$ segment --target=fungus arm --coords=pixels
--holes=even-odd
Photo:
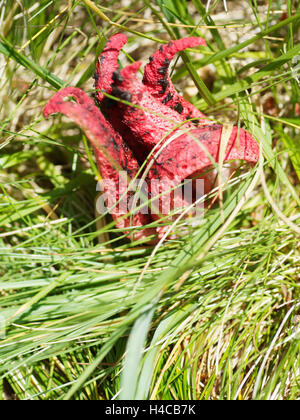
[[[198,118],[202,122],[208,123],[210,121],[197,108],[185,100],[175,89],[169,76],[168,68],[171,61],[177,53],[187,48],[206,45],[205,40],[199,37],[190,37],[172,41],[171,41],[166,45],[162,46],[150,57],[149,62],[145,67],[143,82],[152,95],[166,105],[178,112],[184,119],[193,118]]]
[[[121,199],[120,203],[115,206],[111,213],[115,221],[118,228],[126,230],[130,225],[130,215],[124,218],[129,213],[128,204],[132,194],[128,193],[128,184],[131,179],[135,177],[139,169],[139,165],[131,151],[123,141],[120,135],[116,133],[112,127],[105,119],[101,112],[94,104],[93,100],[86,95],[83,91],[77,88],[67,87],[56,93],[50,100],[44,109],[43,113],[46,118],[51,114],[59,112],[67,116],[75,122],[84,132],[92,144],[95,153],[99,171],[104,182],[104,191],[113,206]],[[139,212],[133,216],[133,225],[139,227],[151,222],[150,215]],[[136,239],[153,234],[153,229],[140,229],[134,236]],[[76,101],[69,101],[73,99]]]

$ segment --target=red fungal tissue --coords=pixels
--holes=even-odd
[[[135,240],[151,237],[153,244],[167,231],[164,226],[152,228],[151,222],[158,219],[161,214],[167,216],[176,207],[191,205],[184,198],[174,199],[176,188],[187,180],[196,177],[204,179],[204,192],[208,193],[214,185],[211,175],[207,174],[213,163],[218,163],[223,126],[212,122],[194,106],[186,101],[176,90],[169,76],[168,69],[171,61],[177,53],[187,48],[206,45],[202,38],[192,37],[171,41],[152,55],[144,69],[143,80],[137,74],[142,62],[135,62],[120,70],[118,62],[119,52],[128,40],[124,34],[118,33],[110,38],[98,59],[95,76],[95,102],[80,89],[71,87],[63,88],[53,96],[44,109],[44,117],[57,113],[62,113],[74,121],[86,134],[94,150],[100,174],[103,180],[104,190],[108,210],[112,215],[118,228]],[[259,157],[258,144],[247,131],[233,126],[222,161],[241,160],[255,165]],[[135,199],[133,186],[137,185],[136,178],[143,178],[141,190],[145,204],[137,210],[132,209]],[[169,201],[169,212],[163,211],[165,202]],[[155,209],[149,202],[150,197],[156,204]],[[111,95],[119,100],[110,99],[105,94]]]

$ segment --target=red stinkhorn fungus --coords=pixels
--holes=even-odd
[[[104,190],[108,199],[114,196],[111,212],[118,228],[127,233],[131,224],[138,228],[133,235],[135,239],[157,234],[161,236],[164,231],[164,227],[152,228],[142,228],[147,224],[158,218],[157,214],[140,210],[131,217],[128,214],[133,195],[127,188],[128,184],[124,176],[124,170],[129,181],[137,176],[141,164],[145,162],[152,151],[151,163],[144,176],[148,191],[152,197],[165,193],[175,188],[186,179],[201,176],[206,183],[204,192],[209,192],[212,185],[208,178],[202,172],[218,161],[223,125],[213,124],[196,108],[181,97],[174,88],[168,74],[168,66],[176,53],[186,48],[206,44],[202,38],[186,38],[170,42],[153,54],[145,68],[144,77],[142,81],[136,76],[141,62],[134,63],[120,70],[118,64],[118,54],[128,39],[122,34],[115,34],[107,43],[98,61],[95,77],[96,101],[103,113],[96,106],[92,100],[81,89],[68,87],[63,89],[54,95],[44,109],[44,116],[57,112],[67,115],[85,132],[93,147],[100,173],[104,181]],[[259,149],[256,141],[244,130],[233,127],[225,152],[223,161],[236,160],[243,160],[251,164],[257,162],[259,155]],[[118,97],[121,101],[106,98],[105,93]],[[171,209],[177,206],[173,195],[171,193]],[[158,199],[160,209],[164,198]],[[67,98],[73,98],[76,102],[66,101]],[[198,119],[192,122],[188,118]]]

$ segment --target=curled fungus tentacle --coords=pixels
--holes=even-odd
[[[111,209],[111,214],[116,222],[116,226],[124,231],[131,226],[131,222],[130,217],[127,213],[128,205],[132,195],[127,190],[130,180],[134,178],[137,174],[139,169],[139,165],[133,154],[121,137],[104,117],[91,98],[86,95],[81,89],[71,87],[67,87],[59,91],[53,96],[45,107],[43,113],[46,118],[51,114],[56,113],[64,114],[74,121],[84,132],[92,144],[95,154],[100,174],[104,181],[104,191],[108,201],[107,207]],[[133,225],[136,227],[142,227],[149,223],[151,220],[149,215],[138,212],[133,219]],[[135,234],[135,239],[155,233],[153,229],[145,229],[141,230],[137,230]],[[66,99],[74,99],[74,102]]]

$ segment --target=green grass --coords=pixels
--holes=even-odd
[[[228,15],[222,1],[212,1],[207,14],[204,1],[139,0],[125,7],[121,1],[25,1],[12,7],[7,0],[0,11],[0,364],[0,398],[37,399],[245,399],[300,399],[299,318],[300,309],[299,292],[300,116],[299,83],[295,76],[295,59],[299,54],[300,5],[298,1],[227,1]],[[185,237],[166,241],[155,248],[144,243],[131,243],[116,229],[109,216],[95,220],[94,208],[97,174],[92,152],[83,135],[70,120],[58,116],[44,122],[42,111],[48,99],[62,86],[77,86],[92,94],[95,62],[107,38],[117,31],[124,31],[130,39],[120,56],[121,64],[140,58],[144,63],[160,42],[185,36],[204,36],[208,47],[188,51],[175,61],[172,76],[178,90],[186,94],[186,87],[197,86],[190,100],[212,119],[245,126],[259,142],[263,153],[256,167],[240,172],[224,186],[223,202],[205,210],[204,222]],[[209,63],[214,74],[213,88],[206,86],[200,73]],[[238,4],[244,9],[242,20],[234,12]],[[267,98],[272,98],[273,107],[268,106]]]

